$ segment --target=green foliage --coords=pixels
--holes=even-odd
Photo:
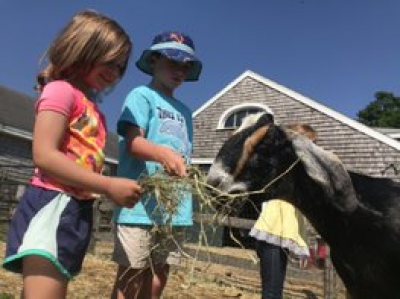
[[[7,293],[0,293],[0,299],[13,299],[16,298],[12,295]]]
[[[376,99],[369,104],[364,109],[359,111],[357,115],[360,122],[366,125],[374,127],[385,127],[400,128],[400,97],[397,97],[392,94],[393,93],[381,91],[375,94]]]

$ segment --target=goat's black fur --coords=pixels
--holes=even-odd
[[[304,138],[272,124],[268,123],[268,133],[258,145],[241,173],[232,179],[232,184],[240,182],[246,191],[259,190],[290,166],[297,158],[301,160],[291,171],[276,182],[262,196],[258,195],[253,198],[254,202],[259,205],[268,198],[282,198],[294,204],[308,219],[330,246],[332,262],[353,299],[385,299],[400,298],[400,184],[389,179],[377,178],[346,171],[339,160]],[[213,169],[217,165],[228,174],[232,174],[246,138],[254,131],[256,127],[249,127],[230,138],[222,147],[209,174],[209,183],[221,188],[221,180]],[[229,186],[225,185],[222,189],[229,191]]]

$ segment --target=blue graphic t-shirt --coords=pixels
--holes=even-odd
[[[130,178],[136,180],[142,175],[151,175],[163,168],[160,164],[152,161],[144,161],[136,158],[127,151],[126,137],[127,127],[134,125],[144,129],[146,139],[154,143],[168,147],[181,154],[189,162],[190,157],[192,150],[193,131],[192,126],[192,115],[190,110],[182,103],[174,98],[167,97],[147,86],[141,86],[132,90],[128,95],[122,108],[122,112],[117,124],[117,131],[120,137],[119,144],[119,157],[118,176]],[[157,204],[156,199],[144,197],[132,209],[122,208],[116,209],[114,218],[117,223],[124,224],[132,224],[149,225],[162,222],[162,220],[158,219],[154,210]],[[189,226],[193,224],[192,215],[192,195],[188,192],[183,192],[183,197],[177,213],[172,220],[173,225]]]

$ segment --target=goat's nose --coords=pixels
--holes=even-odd
[[[208,172],[206,183],[214,187],[218,187],[221,183],[224,177],[225,177],[225,173],[223,170],[223,169],[218,162],[214,162],[210,168]]]
[[[207,175],[206,182],[207,184],[212,186],[214,187],[218,187],[220,184],[222,180],[222,177],[220,177],[213,175],[210,173]]]

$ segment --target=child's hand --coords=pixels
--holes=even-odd
[[[107,189],[106,195],[111,199],[119,206],[130,208],[134,207],[134,205],[138,202],[141,195],[143,191],[137,182],[133,180],[124,178],[119,178],[111,177]]]
[[[171,175],[175,175],[181,177],[187,176],[187,174],[185,160],[181,155],[170,149],[166,147],[162,147],[162,152],[160,156],[161,156],[160,163],[164,168],[167,173]]]

